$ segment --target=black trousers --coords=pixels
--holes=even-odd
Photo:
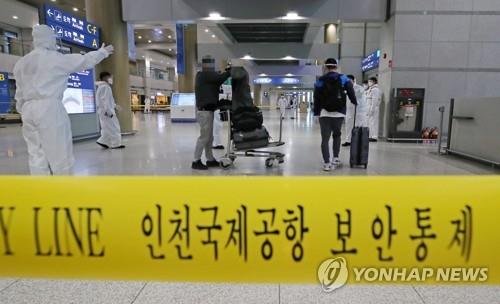
[[[329,147],[330,137],[333,137],[333,150],[334,158],[340,157],[339,156],[341,144],[341,132],[342,126],[344,119],[343,117],[321,117],[319,118],[322,140],[321,147],[323,158],[325,163],[330,163],[330,156]]]

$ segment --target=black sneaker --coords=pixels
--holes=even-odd
[[[208,167],[207,166],[203,164],[201,160],[199,160],[192,163],[192,169],[197,170],[208,170]]]
[[[114,147],[111,149],[123,149],[127,146],[123,145],[119,145],[121,146]]]
[[[221,163],[216,160],[211,160],[213,161],[208,161],[206,162],[206,166],[209,168],[214,168],[222,166],[219,164]]]
[[[374,138],[370,138],[369,141],[370,142],[378,142],[378,140]]]
[[[105,149],[109,149],[109,146],[101,143],[97,141],[96,143],[100,146]]]
[[[344,147],[349,147],[351,145],[350,142],[346,142],[341,145]]]
[[[218,146],[214,146],[213,149],[218,150],[223,150],[226,148],[222,145],[216,145]]]

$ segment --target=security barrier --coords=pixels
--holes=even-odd
[[[196,178],[190,177],[112,177],[64,178],[0,177],[0,276],[23,277],[230,282],[289,282],[314,283],[318,281],[318,270],[332,272],[319,267],[326,260],[340,257],[348,263],[350,282],[409,282],[414,283],[457,282],[500,283],[500,177],[344,177],[332,178],[310,177],[255,178],[245,177]]]

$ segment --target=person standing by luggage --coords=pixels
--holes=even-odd
[[[278,106],[280,110],[281,118],[282,119],[286,119],[287,113],[287,108],[289,105],[288,99],[286,98],[284,94],[281,94],[278,100]]]
[[[322,140],[321,147],[324,163],[323,171],[330,171],[341,163],[339,156],[341,143],[341,133],[342,127],[346,113],[346,99],[349,97],[350,102],[357,106],[357,98],[351,81],[345,75],[337,73],[338,65],[337,60],[332,58],[328,58],[325,63],[325,74],[319,78],[315,84],[314,93],[314,104],[313,111],[315,117],[319,116],[319,120]],[[333,160],[330,164],[329,141],[333,137]]]
[[[357,101],[357,106],[355,106],[350,102],[347,103],[347,109],[345,126],[346,134],[346,142],[342,146],[346,147],[350,146],[352,130],[355,126],[353,125],[355,120],[357,126],[367,126],[367,109],[365,99],[365,88],[357,83],[355,77],[352,75],[346,75],[351,80],[356,95]]]
[[[380,115],[381,93],[378,85],[378,81],[376,77],[369,78],[368,84],[369,88],[366,95],[366,98],[369,109],[368,114],[370,133],[370,142],[378,142],[379,123]]]
[[[199,170],[208,170],[209,167],[219,167],[220,163],[215,158],[212,151],[214,136],[213,137],[214,117],[214,111],[218,108],[220,86],[230,77],[230,67],[223,73],[219,73],[215,71],[215,60],[210,56],[206,56],[202,58],[202,71],[198,72],[195,79],[195,92],[197,112],[197,120],[200,126],[200,135],[197,141],[194,154],[194,160],[192,164],[192,169]],[[201,159],[204,150],[207,161],[205,166]]]
[[[291,104],[291,119],[295,119],[295,117],[297,113],[298,103],[298,99],[296,95],[293,95],[291,99],[290,106]]]
[[[121,149],[126,147],[122,144],[121,129],[116,113],[117,106],[114,99],[111,86],[113,85],[113,76],[108,72],[102,72],[100,75],[100,80],[97,84],[96,99],[97,111],[101,128],[101,137],[96,142],[97,144],[106,149],[110,148],[113,149]]]

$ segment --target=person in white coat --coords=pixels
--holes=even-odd
[[[376,77],[370,78],[368,83],[369,87],[366,96],[367,103],[369,108],[368,111],[368,116],[370,132],[370,142],[377,142],[378,139],[379,125],[381,98],[381,92],[378,85],[378,81]]]
[[[297,113],[298,103],[298,99],[296,95],[293,95],[291,99],[291,106],[290,104],[291,110],[291,119],[295,119],[295,117]]]
[[[56,36],[52,28],[46,25],[38,25],[33,28],[34,50],[19,60],[15,66],[14,72],[17,88],[15,97],[17,101],[16,107],[22,118],[23,124],[22,131],[28,150],[30,171],[32,175],[68,175],[72,174],[74,162],[72,136],[71,127],[69,117],[62,102],[70,74],[92,68],[113,53],[113,47],[104,45],[97,51],[89,52],[84,55],[78,54],[62,54],[57,51]]]
[[[146,95],[144,102],[145,105],[144,110],[144,114],[148,114],[152,112],[151,109],[151,101],[149,97],[147,96]]]
[[[218,108],[214,113],[213,135],[214,138],[213,143],[213,149],[218,150],[222,150],[224,149],[224,145],[222,143],[222,135],[223,123],[221,120],[220,115],[220,111]]]
[[[278,106],[280,110],[281,117],[282,119],[286,119],[287,115],[287,109],[289,105],[288,99],[283,95],[285,94],[281,94],[278,100]]]
[[[114,99],[111,86],[113,85],[113,76],[108,72],[102,72],[100,75],[100,80],[97,84],[96,98],[97,110],[101,128],[101,136],[96,143],[107,150],[109,148],[114,149],[126,148],[122,145],[121,128],[116,113],[117,106]]]
[[[346,76],[350,79],[353,84],[353,86],[357,100],[357,107],[350,102],[347,102],[347,109],[345,126],[346,130],[346,141],[342,146],[346,147],[350,145],[352,130],[355,126],[354,125],[355,120],[354,115],[356,112],[356,126],[362,127],[366,127],[368,124],[368,119],[367,115],[368,109],[366,102],[365,93],[365,88],[357,83],[356,78],[352,75]]]

